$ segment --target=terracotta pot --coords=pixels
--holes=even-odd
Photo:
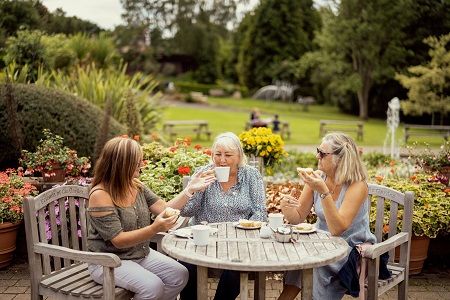
[[[410,258],[409,275],[415,275],[420,274],[422,270],[424,262],[427,257],[430,240],[430,238],[426,236],[417,236],[413,235],[411,239]],[[399,247],[397,247],[395,253],[395,260],[398,261],[399,259]]]
[[[3,268],[11,264],[13,257],[14,252],[16,249],[16,244],[17,232],[19,227],[22,223],[14,223],[6,222],[4,223],[0,223],[0,268]]]
[[[46,182],[63,182],[65,178],[65,171],[59,163],[56,163],[52,165],[52,170],[50,171],[43,172],[43,181]]]

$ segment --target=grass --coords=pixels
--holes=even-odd
[[[249,115],[251,110],[256,107],[260,110],[263,119],[268,118],[272,118],[275,114],[279,115],[280,120],[289,122],[291,130],[291,139],[284,142],[288,145],[311,145],[320,143],[319,130],[319,119],[347,120],[360,120],[357,116],[348,115],[340,112],[337,107],[326,105],[310,105],[308,111],[304,111],[301,105],[294,103],[287,103],[246,98],[242,99],[222,98],[209,97],[208,100],[209,105],[187,105],[183,103],[172,105],[167,107],[164,112],[163,120],[194,120],[196,119],[207,120],[213,137],[221,132],[230,131],[239,134],[244,130],[245,124],[249,119]],[[364,123],[364,141],[358,141],[358,145],[367,146],[382,146],[386,135],[386,121],[378,119],[370,119]],[[440,145],[443,141],[438,138],[430,138],[424,140],[433,145]],[[403,140],[403,130],[401,127],[397,130],[396,137],[397,140]],[[198,141],[203,145],[210,145],[211,141]],[[351,133],[354,138],[357,135]]]

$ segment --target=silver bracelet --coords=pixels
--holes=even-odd
[[[189,193],[188,189],[187,188],[183,190],[183,192],[189,199],[193,197],[195,195],[193,193]]]

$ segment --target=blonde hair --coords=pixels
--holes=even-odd
[[[134,178],[134,175],[141,162],[143,155],[141,147],[137,141],[127,137],[115,137],[106,143],[95,165],[94,172],[94,176],[92,184],[93,187],[99,184],[102,184],[106,192],[108,192],[112,200],[115,205],[121,207],[125,206],[124,200],[133,188],[141,188],[140,182]]]
[[[223,147],[228,150],[235,151],[237,151],[240,159],[239,160],[239,167],[243,166],[247,164],[247,158],[245,154],[244,153],[241,143],[239,139],[234,133],[230,132],[226,132],[221,134],[216,137],[213,144],[211,148],[212,155],[211,157],[212,163],[213,161],[214,153],[217,149],[219,147]]]
[[[362,162],[359,152],[355,143],[352,138],[345,134],[341,133],[329,133],[321,140],[329,145],[333,154],[333,162],[336,166],[335,179],[336,184],[349,184],[360,181],[364,181],[368,178],[367,171]]]

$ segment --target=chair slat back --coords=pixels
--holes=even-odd
[[[387,187],[375,184],[369,184],[369,201],[371,201],[371,211],[376,210],[375,229],[375,234],[378,243],[386,239],[391,237],[398,233],[398,224],[400,217],[402,222],[402,227],[400,231],[409,233],[410,238],[411,236],[411,231],[413,208],[413,200],[414,196],[412,192],[403,193]],[[395,255],[394,250],[389,251],[389,261],[394,261]]]
[[[42,255],[34,253],[33,249],[33,245],[37,243],[44,243],[61,246],[78,250],[86,250],[86,212],[85,207],[88,201],[88,187],[70,185],[53,188],[35,197],[28,197],[24,204],[24,213],[29,261],[33,266],[41,266],[41,273],[36,276],[46,275],[75,263],[67,259],[62,259],[50,256],[46,254]],[[33,272],[37,269],[34,267]]]

